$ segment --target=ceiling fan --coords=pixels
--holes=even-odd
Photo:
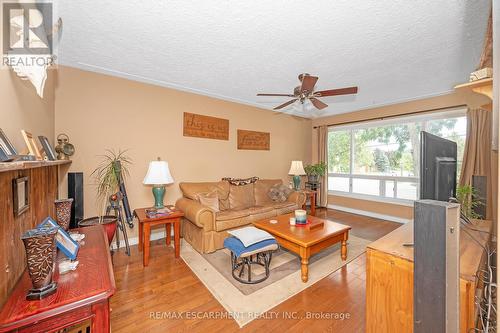
[[[318,79],[318,78],[307,73],[303,73],[298,76],[299,81],[302,82],[300,86],[295,87],[293,94],[272,94],[260,93],[256,96],[276,96],[293,97],[293,99],[272,109],[276,110],[281,109],[297,101],[303,104],[306,99],[310,100],[314,107],[320,110],[329,106],[317,98],[319,97],[334,96],[341,95],[356,94],[358,90],[357,86],[328,90],[318,91],[314,91],[314,87]]]

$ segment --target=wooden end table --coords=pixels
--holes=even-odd
[[[302,190],[303,193],[308,197],[309,197],[311,207],[310,210],[310,215],[311,215],[315,216],[316,210],[316,191],[305,189],[307,190]],[[306,210],[307,198],[306,201],[303,206],[302,209]]]
[[[280,215],[273,219],[277,220],[277,224],[270,223],[270,219],[266,219],[254,222],[253,225],[258,228],[266,231],[273,235],[281,246],[298,255],[301,260],[301,278],[303,282],[308,282],[308,271],[309,257],[337,243],[341,243],[341,260],[347,260],[347,241],[351,227],[334,222],[312,216],[308,216],[308,220],[312,221],[310,225],[301,227],[293,226],[289,225],[289,220],[294,214],[290,214]]]
[[[146,215],[146,208],[134,209],[134,214],[137,218],[139,222],[139,251],[143,251],[143,266],[146,267],[149,263],[150,243],[151,227],[164,224],[166,232],[166,245],[171,245],[171,226],[174,225],[174,239],[175,257],[179,259],[180,253],[180,225],[181,219],[184,215],[184,213],[177,209],[169,215],[150,218]],[[166,208],[175,209],[172,205]]]

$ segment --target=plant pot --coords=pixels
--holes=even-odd
[[[319,176],[317,175],[308,175],[308,182],[311,183],[318,183],[319,180]]]
[[[57,200],[54,202],[56,211],[56,220],[59,225],[66,231],[69,229],[69,226],[71,218],[71,209],[73,201],[72,197],[71,199],[67,199]]]
[[[26,300],[38,300],[54,293],[57,289],[57,285],[52,279],[55,266],[55,262],[56,244],[55,239],[58,229],[56,226],[51,228],[35,229],[29,230],[23,234],[21,238],[25,247],[28,272],[32,283],[33,288],[29,290]]]
[[[109,245],[111,243],[115,234],[117,226],[117,220],[116,216],[108,215],[110,216],[103,216],[101,217],[97,216],[85,219],[84,219],[78,223],[79,227],[86,227],[96,225],[102,225],[105,229],[107,236]]]

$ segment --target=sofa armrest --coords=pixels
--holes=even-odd
[[[196,201],[186,198],[182,198],[176,201],[176,207],[184,212],[186,218],[192,222],[197,226],[204,229],[206,231],[210,231],[215,229],[215,212],[208,207],[203,205]]]
[[[288,202],[292,202],[297,204],[300,209],[304,205],[306,201],[306,194],[300,191],[295,191],[291,193],[287,200]]]

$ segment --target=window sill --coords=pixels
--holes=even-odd
[[[402,206],[410,207],[414,207],[414,200],[402,199],[386,197],[382,197],[362,194],[350,193],[339,191],[328,191],[328,195],[332,195],[362,200],[378,202],[394,204]]]

